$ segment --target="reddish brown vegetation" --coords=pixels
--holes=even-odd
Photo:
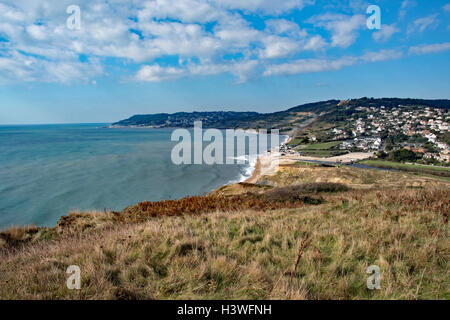
[[[426,210],[427,211],[434,212],[443,216],[444,223],[448,222],[450,206],[450,189],[440,189],[434,188],[430,190],[397,190],[394,192],[384,193],[378,195],[379,199],[384,203],[390,206],[395,205],[400,205],[403,211],[417,212]]]
[[[324,199],[316,195],[320,193],[348,191],[348,189],[345,185],[330,183],[309,183],[304,184],[272,189],[263,193],[249,193],[228,196],[213,194],[206,196],[200,196],[188,197],[177,200],[171,200],[155,202],[143,202],[133,206],[128,207],[120,213],[118,212],[111,212],[107,213],[108,219],[115,222],[128,223],[132,223],[141,222],[153,217],[162,216],[166,216],[195,215],[214,212],[235,212],[250,209],[258,211],[276,210],[276,209],[300,207],[304,205],[317,205],[323,203]],[[81,218],[85,218],[84,214],[80,213],[73,213],[66,217],[61,217],[57,227],[63,230],[73,229],[72,226]]]
[[[0,240],[2,240],[6,242],[9,246],[15,246],[20,243],[26,242],[31,240],[35,234],[39,231],[39,228],[38,228],[34,226],[29,226],[27,227],[14,227],[4,231],[0,232]]]
[[[310,237],[309,233],[306,233],[306,235],[304,239],[302,239],[299,249],[296,262],[294,266],[293,270],[291,274],[291,280],[290,278],[291,284],[294,277],[297,273],[297,269],[300,261],[306,249],[310,245],[312,241],[310,238]]]
[[[310,197],[301,197],[289,200],[283,198],[281,202],[263,195],[246,194],[228,197],[218,196],[192,197],[175,200],[156,202],[144,202],[137,205],[126,208],[122,213],[122,219],[133,222],[137,222],[145,220],[150,217],[163,216],[174,216],[186,214],[200,214],[212,212],[232,212],[250,209],[261,211],[271,210],[283,208],[290,208],[302,206],[309,201]]]
[[[121,215],[121,219],[128,221],[137,222],[145,220],[149,217],[162,216],[171,216],[187,214],[199,214],[213,212],[232,212],[250,209],[258,211],[264,211],[285,208],[295,208],[306,204],[315,205],[323,203],[323,198],[314,197],[311,195],[326,192],[336,192],[347,191],[348,189],[345,185],[330,183],[310,183],[305,184],[273,189],[261,194],[248,193],[239,195],[226,196],[212,195],[200,197],[200,196],[184,198],[179,200],[173,200],[157,202],[144,202],[137,205],[126,208]]]

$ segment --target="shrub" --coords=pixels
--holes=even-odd
[[[417,156],[413,151],[405,149],[399,149],[401,150],[396,150],[391,152],[389,155],[389,160],[401,162],[408,161],[413,161],[417,160]]]

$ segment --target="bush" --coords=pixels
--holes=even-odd
[[[416,154],[413,151],[405,149],[399,149],[401,150],[396,150],[391,152],[389,155],[389,160],[394,161],[400,162],[411,161],[416,161],[418,158]]]
[[[388,156],[388,154],[382,151],[376,154],[377,158],[382,159],[386,159]]]

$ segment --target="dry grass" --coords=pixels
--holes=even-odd
[[[39,228],[35,226],[28,226],[26,227],[12,227],[6,230],[0,231],[0,249],[8,247],[15,247],[25,243],[31,243],[42,240],[47,240],[51,238],[56,232],[54,230],[46,228]]]
[[[128,207],[121,212],[91,213],[72,213],[68,216],[62,217],[58,223],[57,228],[60,232],[82,232],[88,229],[94,229],[100,226],[111,225],[119,223],[136,223],[146,221],[150,218],[164,216],[197,215],[214,212],[237,212],[249,209],[264,211],[285,208],[295,208],[312,204],[319,204],[323,202],[323,198],[316,196],[320,193],[342,192],[349,190],[345,185],[331,183],[310,183],[277,188],[252,188],[245,186],[247,193],[225,195],[218,193],[213,193],[207,196],[186,197],[182,199],[153,202],[144,202]]]
[[[67,233],[56,239],[31,243],[26,246],[0,252],[0,298],[5,299],[428,299],[450,299],[449,257],[450,251],[448,220],[450,189],[441,186],[440,188],[410,189],[353,190],[322,195],[328,202],[319,205],[271,209],[258,211],[250,209],[222,212],[214,211],[204,215],[154,216],[138,223],[126,224],[111,223],[118,214],[94,215],[91,222],[101,222],[99,228],[86,228],[84,232]],[[66,268],[70,265],[79,265],[82,273],[82,289],[70,291],[66,287]],[[367,267],[373,264],[381,266],[381,290],[371,291],[366,288]]]
[[[388,171],[359,169],[345,166],[339,167],[329,167],[317,165],[300,164],[281,166],[277,175],[264,177],[262,183],[274,186],[285,186],[297,184],[312,183],[339,183],[348,185],[354,188],[385,188],[387,187],[400,188],[407,186],[420,187],[434,187],[442,185],[448,186],[450,184],[440,184],[443,182],[434,179],[407,173]]]
[[[220,192],[215,192],[207,196],[186,197],[182,199],[154,202],[144,202],[128,207],[121,212],[73,212],[66,216],[61,217],[55,228],[16,227],[0,232],[0,248],[15,248],[42,240],[58,239],[65,236],[69,233],[81,234],[87,231],[96,231],[119,224],[123,224],[143,222],[154,217],[188,215],[199,215],[214,212],[237,212],[249,209],[264,211],[285,208],[295,208],[307,205],[316,205],[321,203],[325,200],[317,194],[324,192],[341,192],[349,189],[344,185],[329,183],[311,183],[277,188],[245,184],[238,184],[244,186],[246,193],[224,194]]]

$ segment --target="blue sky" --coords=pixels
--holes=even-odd
[[[58,1],[24,0],[0,0],[0,124],[107,122],[117,121],[135,114],[163,112],[221,110],[272,112],[304,103],[334,98],[382,97],[450,98],[450,1],[334,0],[171,0],[129,1],[109,0],[67,0]],[[366,22],[370,15],[366,12],[369,5],[378,5],[381,10],[381,30],[369,30]],[[72,16],[65,11],[71,4],[80,7],[80,29],[69,28],[66,20]]]

